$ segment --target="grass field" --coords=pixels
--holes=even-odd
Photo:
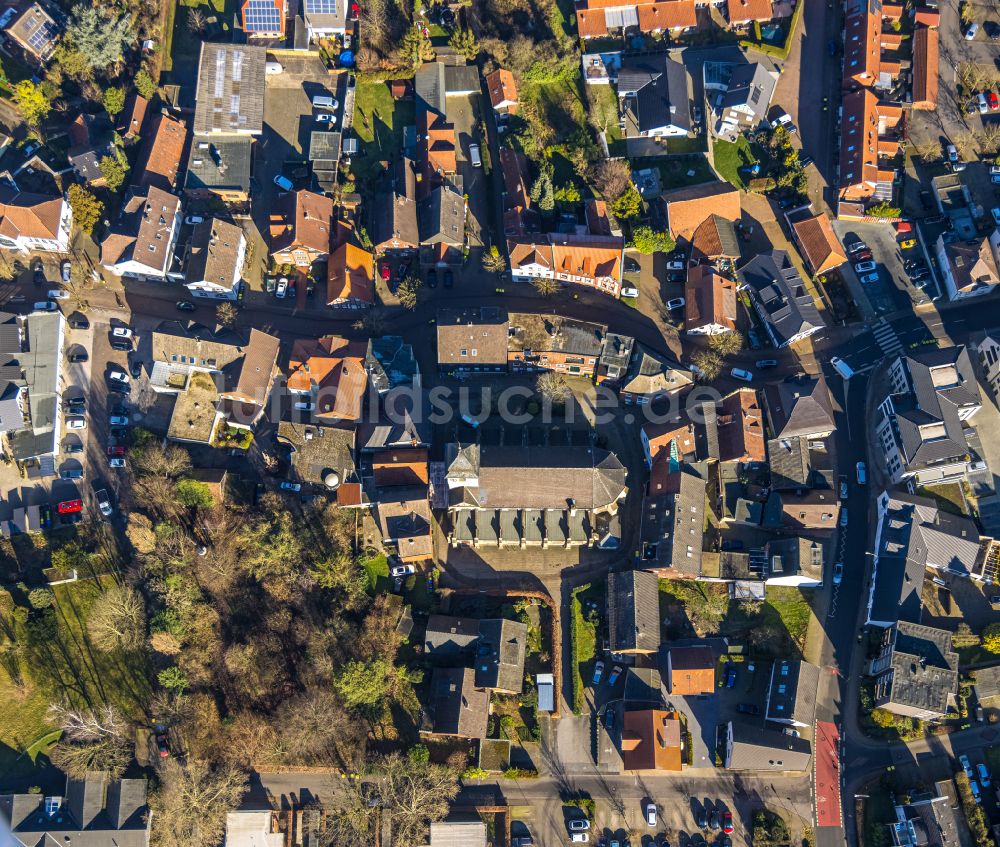
[[[415,123],[415,108],[412,101],[394,101],[385,82],[360,82],[356,85],[353,130],[363,142],[359,154],[352,159],[352,167],[359,177],[369,176],[375,163],[385,160],[392,161],[398,157],[403,146],[403,127]]]
[[[571,629],[573,664],[573,677],[572,681],[574,713],[580,714],[583,706],[583,692],[591,677],[596,659],[597,645],[597,628],[592,619],[591,611],[595,608],[601,608],[603,601],[603,584],[581,586],[573,592],[571,603]]]
[[[750,176],[739,171],[742,167],[753,165],[757,160],[753,154],[745,137],[741,135],[736,142],[716,141],[714,145],[714,161],[716,169],[722,178],[741,190],[746,190],[747,186],[745,178]]]
[[[704,156],[697,157],[671,158],[664,160],[655,160],[660,173],[662,185],[665,190],[713,181],[717,178]],[[634,168],[639,168],[645,166],[638,160],[632,163]]]

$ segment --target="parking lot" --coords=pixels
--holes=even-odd
[[[850,264],[841,268],[842,275],[848,279],[848,286],[861,286],[878,316],[888,314],[898,309],[910,308],[911,304],[922,305],[930,302],[931,298],[938,293],[932,274],[919,281],[924,287],[919,287],[911,281],[904,267],[905,261],[921,261],[928,264],[928,257],[924,255],[917,232],[898,235],[894,227],[886,224],[875,224],[845,221],[834,221],[834,228],[845,247],[859,240],[863,241],[871,253],[871,261],[875,262],[879,280],[861,284],[860,275],[854,271],[855,257],[848,253]],[[917,240],[916,245],[903,249],[900,244],[909,240]]]

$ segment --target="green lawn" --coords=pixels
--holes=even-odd
[[[369,175],[374,165],[383,160],[392,161],[399,157],[403,144],[403,128],[415,123],[415,108],[412,101],[394,101],[385,82],[359,82],[356,87],[353,129],[363,142],[359,153],[352,161],[352,167],[360,178]]]
[[[722,178],[741,190],[746,190],[747,186],[746,181],[751,176],[746,173],[741,173],[741,168],[752,165],[758,161],[753,154],[745,137],[739,136],[736,142],[716,141],[714,145],[714,161],[716,169]]]
[[[603,583],[579,587],[573,592],[571,602],[571,629],[573,664],[573,712],[580,715],[583,705],[583,690],[591,679],[596,658],[597,646],[597,628],[592,620],[593,612],[590,603],[596,603],[599,611],[604,600]]]
[[[389,568],[388,561],[385,555],[380,554],[372,558],[364,559],[360,562],[366,573],[368,578],[369,590],[375,593],[389,590]]]
[[[716,177],[704,156],[696,157],[675,158],[655,160],[661,176],[662,185],[665,190],[708,182],[715,181]],[[637,160],[632,163],[633,168],[643,168],[642,160]]]

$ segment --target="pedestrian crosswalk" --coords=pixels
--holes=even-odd
[[[892,326],[885,319],[881,319],[873,326],[872,331],[874,338],[886,356],[895,356],[902,352],[903,346]]]

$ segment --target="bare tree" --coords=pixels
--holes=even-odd
[[[196,8],[188,8],[187,24],[188,28],[192,33],[200,35],[205,31],[207,24],[207,20],[203,10]]]
[[[505,258],[499,251],[496,245],[492,245],[488,251],[484,253],[481,260],[483,269],[489,272],[499,274],[507,269],[507,263]]]
[[[571,391],[566,379],[562,374],[549,371],[539,375],[536,381],[536,391],[544,398],[554,403],[563,404],[569,398]]]
[[[990,156],[995,156],[1000,148],[1000,124],[991,122],[989,123],[984,123],[981,132],[976,133],[975,137],[980,149],[980,153]]]
[[[358,768],[364,761],[367,737],[366,727],[346,711],[340,703],[322,688],[311,688],[282,703],[277,713],[275,723],[279,728],[281,740],[292,763],[303,764],[334,764],[342,768],[352,770]]]
[[[152,811],[152,841],[161,847],[212,847],[221,842],[225,833],[227,813],[239,805],[248,783],[246,774],[237,768],[227,765],[214,768],[203,762],[190,761],[182,765],[175,758],[167,758],[161,766],[159,789],[149,797]]]
[[[238,320],[238,311],[235,305],[230,302],[222,302],[216,308],[216,321],[223,326],[231,328],[237,324]]]
[[[133,462],[139,471],[143,473],[168,478],[175,478],[191,468],[191,461],[187,450],[174,444],[169,444],[165,446],[159,442],[151,442],[142,449],[135,452]]]
[[[401,305],[407,310],[411,310],[415,309],[419,302],[423,284],[419,277],[411,275],[405,278],[399,285],[396,293]]]
[[[542,277],[539,277],[532,280],[532,284],[536,291],[544,297],[550,297],[561,291],[561,283],[555,279]]]
[[[128,586],[115,584],[101,594],[94,603],[87,621],[88,631],[96,647],[104,652],[110,653],[120,649],[129,652],[141,648],[145,642],[145,606],[142,598],[136,590]]]
[[[383,47],[389,31],[389,17],[388,0],[371,0],[362,5],[360,16],[361,38],[362,42],[369,41],[381,48]]]
[[[931,162],[937,160],[942,154],[941,144],[937,141],[933,140],[928,140],[917,143],[913,145],[913,153],[925,163]]]
[[[458,793],[458,773],[456,769],[446,766],[417,763],[396,753],[385,758],[378,769],[380,777],[375,783],[375,791],[381,806],[391,814],[394,825],[394,841],[404,844],[426,844],[429,823],[443,819],[447,815],[450,802]]]
[[[63,739],[76,743],[86,743],[108,738],[128,739],[131,735],[130,724],[116,707],[109,705],[102,706],[96,709],[70,709],[54,703],[49,710],[50,719],[59,725],[63,733]]]
[[[352,325],[355,330],[363,331],[372,336],[379,336],[384,333],[386,322],[386,316],[384,308],[380,307],[373,307],[367,311],[363,317]]]
[[[723,365],[723,359],[719,354],[711,350],[698,350],[692,357],[692,362],[698,370],[697,375],[700,380],[704,382],[709,382],[715,380],[721,372]]]
[[[594,172],[594,186],[598,189],[605,200],[612,202],[622,196],[631,186],[631,174],[628,164],[621,160],[604,160],[599,163]]]
[[[51,751],[50,756],[52,763],[72,778],[83,779],[89,771],[106,771],[111,779],[119,779],[124,773],[133,756],[133,748],[130,743],[118,738],[104,738],[90,743],[75,744],[61,739]]]
[[[976,159],[976,139],[972,132],[964,130],[952,135],[951,139],[958,153],[960,160],[965,161]]]

